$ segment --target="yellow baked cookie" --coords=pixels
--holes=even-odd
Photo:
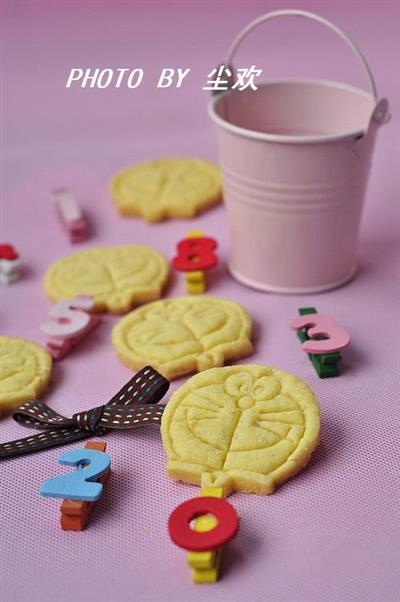
[[[169,271],[169,265],[164,257],[152,248],[142,245],[127,244],[113,247],[97,247],[76,253],[53,263],[46,272],[44,280],[45,291],[49,298],[54,301],[71,298],[77,295],[93,295],[95,302],[95,311],[107,310],[113,313],[122,313],[128,311],[133,305],[140,304],[157,299],[161,296],[163,285],[167,282]]]
[[[149,304],[132,312],[118,322],[112,333],[112,340],[118,356],[124,364],[133,369],[139,369],[150,364],[166,377],[171,380],[193,372],[205,370],[211,367],[222,366],[225,360],[235,360],[252,353],[251,333],[252,323],[250,315],[237,303],[207,296],[197,297],[188,296],[169,300],[163,300]]]
[[[221,200],[222,194],[220,171],[216,166],[206,161],[192,158],[169,158],[138,164],[127,168],[117,174],[113,179],[110,186],[110,194],[120,214],[126,216],[140,216],[150,222],[156,222],[168,218],[189,218]]]
[[[30,341],[19,338],[0,336],[0,416],[10,412],[28,400],[35,399],[46,389],[51,375],[52,359],[49,353],[38,345]]]
[[[320,422],[318,402],[310,389],[302,380],[290,373],[260,365],[250,364],[211,369],[191,378],[171,396],[163,415],[161,430],[164,448],[168,459],[167,469],[169,477],[205,487],[222,487],[225,495],[237,491],[265,494],[272,493],[276,486],[299,472],[307,463],[318,442]]]

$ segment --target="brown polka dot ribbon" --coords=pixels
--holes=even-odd
[[[71,418],[67,418],[50,409],[46,404],[34,400],[26,402],[13,413],[14,420],[24,426],[30,427],[45,431],[39,434],[6,443],[0,444],[0,460],[50,448],[93,436],[104,434],[109,429],[124,429],[153,424],[160,424],[165,405],[153,405],[163,398],[169,387],[169,381],[149,365],[140,371],[105,405],[74,414]]]

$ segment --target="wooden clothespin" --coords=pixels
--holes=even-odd
[[[178,243],[177,248],[178,253],[172,262],[174,269],[185,272],[186,284],[186,289],[189,294],[202,294],[206,289],[206,284],[205,271],[217,265],[218,259],[214,252],[217,247],[217,242],[212,238],[203,236],[203,230],[192,230],[187,233],[187,237]]]
[[[291,328],[297,331],[297,335],[302,343],[302,348],[308,355],[319,377],[324,378],[334,377],[338,375],[338,365],[342,358],[340,351],[344,349],[350,345],[351,338],[348,332],[343,329],[336,326],[336,322],[330,317],[318,313],[314,307],[299,308],[300,316],[291,322]]]
[[[46,344],[47,349],[55,360],[60,360],[76,345],[90,333],[93,329],[97,327],[101,320],[101,317],[87,313],[95,306],[93,297],[89,296],[78,296],[73,299],[60,301],[52,307],[49,313],[50,318],[46,323],[41,324],[40,328],[48,337]]]
[[[8,244],[0,244],[0,284],[9,284],[19,279],[20,275],[20,268],[21,262],[18,254],[12,245]]]
[[[88,225],[76,198],[72,192],[65,188],[57,188],[52,191],[53,200],[57,211],[61,219],[65,229],[69,236],[71,243],[80,242],[86,239],[88,235]]]
[[[63,530],[81,531],[85,529],[95,502],[90,502],[78,500],[72,500],[64,499],[61,505],[61,510],[60,523]],[[86,449],[93,449],[101,452],[105,452],[107,446],[106,442],[94,441],[89,441],[85,446]],[[109,469],[100,477],[98,482],[105,486],[111,474],[111,469]]]
[[[194,583],[213,583],[218,580],[219,568],[221,557],[222,547],[215,550],[211,550],[203,552],[188,552],[187,557],[187,561],[192,570],[192,578]],[[217,522],[214,516],[210,515],[204,515],[197,518],[194,525],[195,531],[207,531],[215,527]],[[200,492],[200,496],[207,496],[223,498],[223,488],[202,488]]]

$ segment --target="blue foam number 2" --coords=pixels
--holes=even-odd
[[[91,449],[78,449],[61,454],[58,459],[59,463],[82,468],[73,472],[44,481],[40,489],[40,494],[44,496],[73,500],[94,501],[98,500],[102,492],[103,484],[94,482],[105,473],[110,466],[111,462],[110,456],[106,453]]]

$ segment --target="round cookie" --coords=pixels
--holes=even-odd
[[[252,321],[247,311],[235,302],[202,295],[198,297],[191,296],[159,301],[149,304],[130,313],[118,322],[112,332],[112,340],[118,356],[124,364],[133,369],[140,369],[149,364],[170,380],[193,372],[205,370],[209,368],[223,365],[225,360],[235,360],[252,353],[251,333]]]
[[[77,295],[92,295],[95,302],[95,311],[107,310],[113,313],[122,313],[128,311],[133,305],[143,303],[157,299],[161,296],[163,285],[167,282],[169,271],[169,266],[165,258],[158,252],[148,246],[142,245],[127,244],[113,247],[97,247],[79,252],[57,261],[50,266],[45,274],[44,285],[46,293],[51,300],[56,301],[75,297]]]
[[[127,168],[115,175],[110,186],[110,194],[120,214],[126,216],[139,216],[150,222],[156,222],[168,218],[191,218],[199,212],[220,201],[222,196],[222,191],[220,171],[215,165],[203,160],[191,158],[170,158],[138,164]]]
[[[169,476],[175,479],[207,487],[222,487],[226,496],[235,491],[263,494],[272,493],[277,485],[298,473],[307,463],[318,442],[320,422],[318,402],[310,389],[301,379],[289,373],[260,365],[250,364],[211,369],[191,378],[171,396],[163,415],[161,429],[163,444],[168,459],[167,470]]]
[[[9,413],[27,400],[36,399],[47,387],[50,379],[52,363],[52,358],[46,350],[33,342],[19,338],[0,336],[0,416]]]

